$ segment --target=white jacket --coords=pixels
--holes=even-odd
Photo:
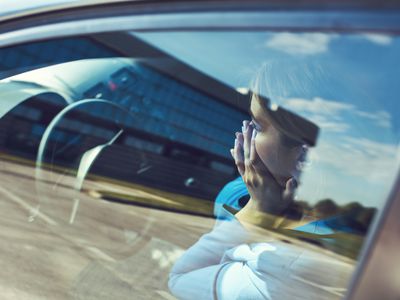
[[[197,300],[216,299],[222,300],[245,299],[339,299],[343,297],[354,265],[350,260],[330,253],[321,248],[289,244],[270,237],[268,242],[260,243],[249,243],[251,235],[234,216],[226,212],[229,218],[223,221],[219,221],[211,232],[202,236],[193,246],[189,248],[175,264],[170,272],[169,287],[172,293],[179,299]]]

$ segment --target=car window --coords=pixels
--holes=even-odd
[[[255,240],[249,246],[253,254],[268,241],[279,261],[289,258],[290,264],[271,266],[272,279],[268,292],[279,298],[297,295],[306,299],[337,299],[344,296],[366,235],[376,213],[384,206],[398,170],[399,108],[397,103],[400,41],[397,36],[372,33],[283,32],[275,31],[198,31],[183,30],[162,32],[115,32],[135,46],[128,53],[115,50],[112,38],[94,35],[53,39],[0,48],[0,123],[2,217],[5,245],[2,249],[6,267],[2,268],[6,297],[74,299],[162,299],[170,299],[205,293],[202,285],[190,284],[183,291],[178,280],[168,287],[169,276],[180,268],[179,263],[203,235],[213,231],[215,224],[241,211],[252,198],[230,152],[235,146],[235,134],[242,131],[243,121],[255,119],[254,96],[265,100],[267,110],[273,117],[283,110],[285,118],[271,117],[272,126],[289,145],[294,140],[307,146],[307,159],[295,166],[298,187],[293,197],[294,212],[290,211],[290,218],[281,217],[266,227],[263,219],[252,227]],[[236,281],[217,276],[215,293],[223,299]],[[210,257],[213,266],[240,260],[233,250],[220,257]],[[243,259],[250,270],[261,270],[264,255],[255,259]],[[252,295],[249,287],[244,287],[242,296]],[[195,256],[190,262],[201,264],[201,257]],[[312,128],[302,131],[298,121]],[[268,157],[264,162],[259,145],[260,159],[269,168]],[[191,282],[203,277],[201,273],[192,277]]]

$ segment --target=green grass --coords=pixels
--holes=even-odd
[[[152,198],[153,197],[142,197],[121,193],[99,190],[101,191],[95,191],[100,194],[102,199],[119,202],[142,206],[158,209],[190,214],[208,217],[213,217],[213,202],[196,198],[183,196],[184,195],[174,194],[172,198],[170,193],[164,193],[158,190],[151,190],[151,193],[160,197],[165,198],[165,200]]]

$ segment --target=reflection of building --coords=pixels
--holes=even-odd
[[[44,42],[28,47],[18,46],[19,52],[10,52],[6,49],[0,50],[0,56],[14,57],[5,66],[2,76],[9,75],[6,70],[19,69],[27,70],[30,58],[34,70],[39,63],[45,65],[86,58],[130,56],[141,60],[121,59],[74,62],[64,65],[49,69],[50,76],[18,76],[17,80],[30,81],[47,86],[50,90],[62,95],[70,102],[88,98],[97,98],[106,99],[119,104],[131,112],[132,117],[117,111],[110,110],[102,105],[94,106],[84,113],[91,115],[96,118],[78,116],[66,118],[59,125],[53,139],[68,144],[70,149],[64,153],[74,153],[71,148],[80,148],[81,153],[87,148],[102,142],[115,131],[114,121],[118,120],[126,130],[112,149],[107,150],[94,167],[93,171],[100,174],[123,179],[138,181],[166,189],[211,199],[225,182],[233,178],[235,171],[229,152],[234,140],[234,132],[241,127],[241,121],[246,117],[247,97],[178,61],[128,34],[101,34],[89,39],[71,38],[60,41]],[[43,102],[27,101],[13,110],[14,122],[31,122],[29,143],[38,145],[39,139],[53,116],[60,108],[54,108],[53,113],[46,112],[42,116]],[[24,149],[23,144],[14,143],[20,154]],[[125,38],[126,43],[117,43],[120,38]],[[135,165],[131,165],[133,158],[138,158]],[[63,155],[58,155],[61,164],[63,159]],[[32,147],[25,150],[32,153]],[[32,137],[36,137],[36,142],[32,141]],[[11,145],[5,145],[8,150]]]
[[[131,126],[136,129],[140,130],[208,152],[222,158],[230,158],[229,149],[232,144],[234,128],[238,128],[245,115],[234,108],[228,106],[196,89],[192,88],[141,64],[123,67],[105,78],[104,81],[91,87],[83,93],[85,98],[100,98],[109,99],[120,104],[135,113],[137,120],[125,121],[126,125]],[[159,149],[155,146],[154,150]]]

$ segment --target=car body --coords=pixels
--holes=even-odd
[[[4,263],[0,284],[5,299],[108,299],[112,297],[119,299],[172,299],[167,286],[169,270],[181,254],[214,226],[217,197],[233,199],[229,185],[238,175],[229,153],[230,146],[242,120],[248,118],[249,90],[243,87],[255,69],[248,67],[262,62],[266,57],[251,57],[262,48],[271,57],[293,56],[298,63],[321,54],[318,61],[322,70],[329,75],[327,89],[334,98],[325,98],[314,95],[303,99],[295,95],[281,105],[314,118],[324,133],[316,149],[322,149],[316,162],[323,162],[330,167],[304,179],[304,185],[314,181],[315,189],[323,191],[313,201],[301,203],[312,213],[294,232],[261,232],[276,238],[285,247],[301,247],[322,256],[343,271],[343,281],[349,288],[317,283],[325,270],[316,270],[306,284],[324,299],[397,299],[400,294],[399,220],[400,186],[398,175],[399,108],[395,100],[397,67],[400,61],[397,47],[400,24],[400,7],[396,2],[358,1],[343,2],[291,1],[63,1],[58,3],[44,1],[42,5],[12,7],[0,13],[1,168],[4,242],[1,251]],[[227,204],[240,210],[239,199]],[[312,188],[300,196],[305,197],[313,194]],[[331,195],[345,200],[337,202],[331,200]],[[336,52],[328,48],[336,41]],[[327,181],[315,183],[319,175]],[[355,196],[373,199],[364,202]],[[242,183],[240,197],[246,194]]]

